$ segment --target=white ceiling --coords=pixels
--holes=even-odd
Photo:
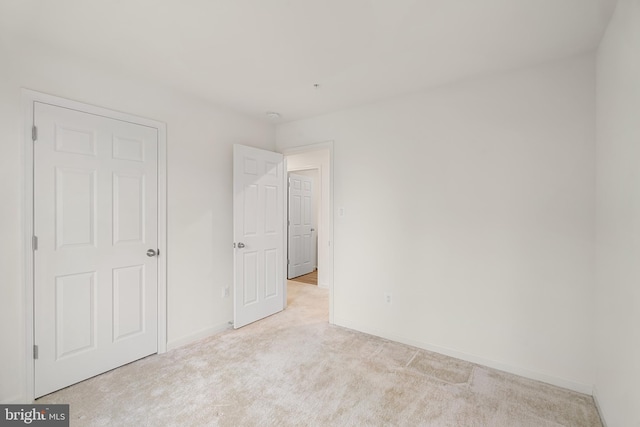
[[[155,81],[253,116],[262,117],[266,111],[278,111],[284,121],[307,117],[415,91],[472,76],[524,67],[593,50],[600,40],[616,0],[5,0],[0,0],[0,37],[11,43],[29,41],[98,61],[106,67],[118,67],[125,73]]]

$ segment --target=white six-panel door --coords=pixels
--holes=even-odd
[[[35,363],[35,396],[40,396],[151,354],[157,352],[157,257],[146,251],[158,249],[157,160],[158,138],[157,129],[96,115],[36,102],[34,108],[34,121],[39,133],[34,148],[34,233],[37,237],[38,246],[34,254],[34,329],[35,343],[39,349]]]
[[[313,238],[313,182],[312,178],[306,176],[289,173],[288,234],[288,255],[289,259],[288,270],[288,279],[310,273],[315,269],[314,254],[314,250],[315,241]]]
[[[285,181],[284,159],[281,154],[235,144],[234,149],[233,187],[234,187],[234,326],[238,328],[280,311],[284,309],[285,279],[284,267],[285,259]]]

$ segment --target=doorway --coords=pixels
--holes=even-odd
[[[302,171],[317,171],[319,186],[317,198],[319,207],[316,220],[317,250],[317,287],[329,289],[329,322],[334,323],[333,295],[334,291],[333,235],[333,141],[326,142],[281,150],[286,159],[287,171],[298,173]]]

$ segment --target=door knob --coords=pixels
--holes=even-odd
[[[150,249],[148,249],[146,253],[147,256],[149,257],[153,257],[157,255],[159,251],[157,253],[156,250]]]
[[[241,242],[240,241],[237,245],[238,248],[244,248],[245,246],[245,244]]]

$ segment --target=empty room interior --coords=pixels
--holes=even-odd
[[[640,0],[291,0],[81,1],[0,0],[0,404],[70,403],[73,425],[179,424],[186,425],[567,425],[640,426]],[[311,181],[315,194],[313,234],[318,285],[287,282],[289,238],[287,169]],[[150,396],[139,408],[122,403],[138,394]],[[101,416],[77,412],[91,406],[105,409]]]

